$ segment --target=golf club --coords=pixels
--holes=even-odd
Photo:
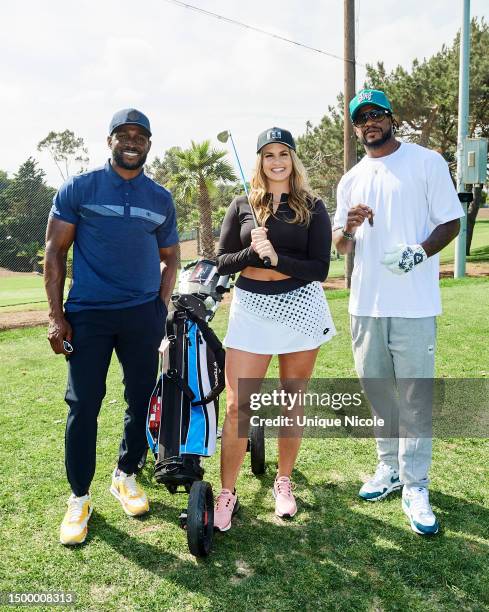
[[[256,228],[260,227],[257,220],[255,212],[249,200],[249,193],[246,181],[242,167],[239,158],[232,135],[229,130],[225,130],[217,135],[218,142],[227,143],[230,139],[232,145],[235,156],[239,170],[241,178],[242,184],[244,188],[248,202],[251,211],[254,224]],[[263,257],[263,263],[265,267],[271,267],[271,261],[269,257]]]

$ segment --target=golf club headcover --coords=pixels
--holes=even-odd
[[[385,252],[383,260],[381,262],[389,270],[395,274],[401,275],[409,272],[428,258],[427,254],[422,246],[418,244],[413,245],[399,244]]]

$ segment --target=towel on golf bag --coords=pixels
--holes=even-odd
[[[218,409],[218,397],[224,388],[224,372],[225,352],[220,341],[205,321],[193,316],[191,312],[181,309],[169,313],[166,324],[166,336],[169,341],[169,363],[167,372],[162,372],[151,398],[147,424],[147,435],[150,448],[156,457],[157,463],[166,464],[185,455],[211,456],[216,448]]]

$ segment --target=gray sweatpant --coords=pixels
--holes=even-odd
[[[381,383],[376,385],[372,382],[370,386],[373,391],[369,393],[368,384],[364,386],[367,397],[375,413],[388,418],[389,414],[404,415],[413,420],[426,418],[427,411],[420,408],[420,404],[426,403],[426,386],[411,379],[432,379],[434,375],[434,360],[436,336],[436,317],[413,318],[352,316],[350,320],[353,352],[356,370],[360,379],[382,379]],[[432,439],[430,434],[415,438],[412,434],[407,437],[377,437],[377,448],[379,460],[399,471],[400,479],[404,484],[411,486],[425,486],[429,483],[428,476],[432,455]]]

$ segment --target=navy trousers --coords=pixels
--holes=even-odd
[[[65,463],[68,480],[75,496],[85,495],[88,491],[95,472],[96,458],[97,420],[106,389],[106,377],[114,349],[122,368],[127,407],[124,417],[123,435],[119,451],[118,467],[127,474],[134,473],[146,446],[145,426],[148,402],[155,384],[158,366],[158,347],[165,333],[166,307],[159,298],[136,307],[117,310],[86,310],[65,314],[73,329],[72,343],[74,350],[68,360],[68,381],[65,399],[69,407],[65,439]]]

